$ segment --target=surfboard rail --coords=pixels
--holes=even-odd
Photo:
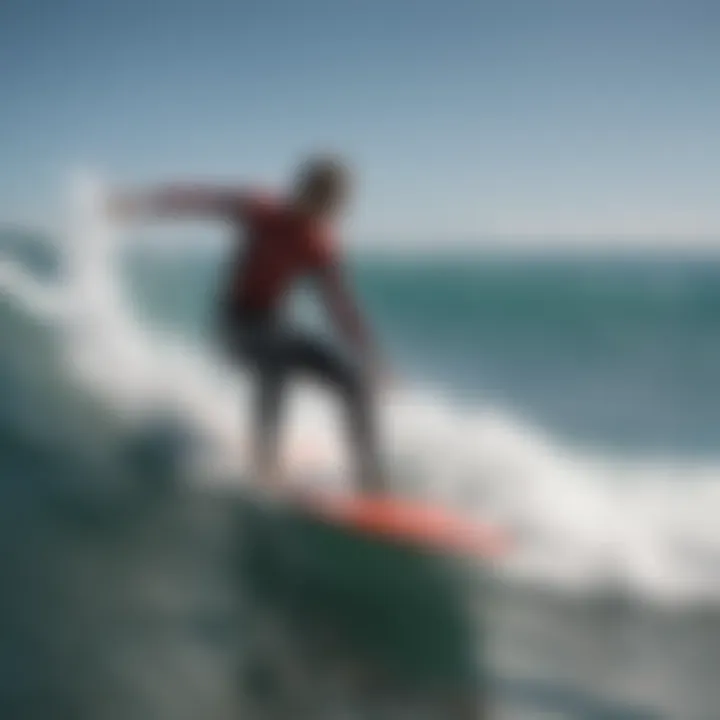
[[[369,535],[441,552],[457,553],[485,560],[496,560],[508,552],[510,544],[507,534],[492,525],[467,518],[437,505],[431,505],[389,496],[354,495],[314,492],[294,495],[298,503],[312,513],[329,522]]]

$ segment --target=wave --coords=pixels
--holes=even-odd
[[[222,365],[207,345],[150,327],[133,309],[120,279],[117,237],[100,212],[102,188],[85,180],[75,185],[72,223],[56,249],[61,260],[54,278],[44,277],[10,252],[0,263],[0,326],[5,340],[0,355],[3,443],[26,441],[39,449],[62,448],[67,478],[73,482],[73,461],[79,477],[126,482],[153,468],[152,473],[179,476],[197,486],[241,487],[246,477],[246,384]],[[634,462],[597,456],[564,446],[500,407],[460,409],[426,386],[399,391],[384,401],[383,420],[393,475],[400,491],[414,493],[501,522],[513,531],[518,545],[500,569],[506,577],[566,591],[631,594],[657,602],[717,602],[720,598],[720,533],[716,520],[720,506],[720,468],[712,464],[675,463],[649,459]],[[305,386],[292,397],[287,455],[299,481],[339,483],[348,473],[331,403]]]

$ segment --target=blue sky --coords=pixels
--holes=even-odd
[[[361,234],[472,236],[487,233],[720,233],[720,3],[708,0],[241,0],[7,0],[0,5],[0,220],[41,222],[56,205],[65,175],[78,164],[98,168],[118,184],[201,177],[282,182],[297,156],[317,148],[343,151],[357,168],[361,180],[354,219],[354,230]]]

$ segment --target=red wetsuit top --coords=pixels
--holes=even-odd
[[[231,311],[238,313],[253,312],[271,312],[277,308],[295,281],[301,277],[320,270],[335,262],[335,245],[330,228],[316,220],[303,215],[283,201],[271,197],[255,196],[244,200],[239,218],[245,232],[245,246],[231,274],[229,292],[229,304]]]

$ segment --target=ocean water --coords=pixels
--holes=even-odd
[[[423,255],[359,252],[353,263],[356,285],[405,383],[384,399],[383,420],[389,462],[401,489],[499,521],[515,533],[516,549],[496,567],[492,593],[473,600],[484,621],[489,717],[712,720],[720,718],[717,668],[720,664],[720,378],[720,261],[707,257],[485,254],[456,251]],[[277,621],[247,616],[239,602],[244,586],[233,565],[238,520],[237,499],[244,477],[247,387],[217,357],[209,331],[222,254],[199,241],[193,248],[131,246],[98,215],[94,190],[78,191],[68,226],[48,235],[13,230],[0,238],[0,589],[0,718],[169,718],[291,717],[280,708],[253,709],[237,678],[239,653],[259,633],[285,674],[312,691],[312,717],[374,717],[287,648]],[[339,483],[346,462],[332,404],[312,388],[300,387],[289,410],[288,453],[314,447],[310,477]],[[383,718],[421,717],[412,705],[418,698],[399,697]],[[307,322],[323,325],[320,310],[301,292],[296,307]]]

